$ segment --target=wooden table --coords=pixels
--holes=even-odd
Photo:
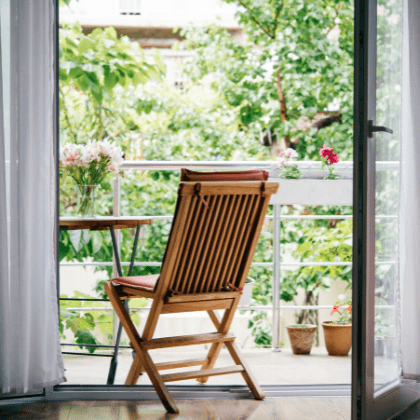
[[[116,217],[108,216],[110,217],[85,218],[83,219],[75,217],[60,217],[60,230],[78,230],[87,229],[92,231],[105,230],[109,230],[111,234],[114,254],[118,275],[123,276],[119,251],[114,229],[136,228],[135,236],[130,264],[128,274],[130,277],[133,270],[136,250],[141,226],[153,223],[153,219],[146,216],[138,216]],[[108,375],[107,384],[114,384],[119,347],[121,338],[122,326],[119,322],[115,344]],[[128,305],[125,299],[124,304]]]

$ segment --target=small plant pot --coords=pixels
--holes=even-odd
[[[375,337],[374,344],[374,356],[383,356],[385,352],[385,342],[384,338],[380,337]]]
[[[291,344],[293,353],[296,354],[310,354],[313,344],[315,336],[317,329],[316,325],[290,325],[286,326]]]
[[[242,295],[240,299],[239,304],[241,306],[246,306],[250,305],[252,296],[252,291],[255,281],[253,278],[247,277],[246,281]]]
[[[322,322],[326,347],[329,355],[338,356],[347,356],[351,348],[352,344],[352,325],[350,324],[339,325],[335,324],[331,324],[332,321]]]

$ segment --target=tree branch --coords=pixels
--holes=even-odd
[[[264,33],[272,39],[275,39],[275,35],[274,37],[269,31],[267,31],[258,19],[254,18],[256,17],[250,13],[250,15],[251,19],[255,22]],[[243,0],[238,0],[239,4],[244,7],[247,11],[251,12],[250,8],[245,4],[244,4]]]
[[[276,33],[278,25],[278,21],[277,20],[280,14],[281,10],[280,8],[279,8],[276,13],[274,20],[273,34],[273,38],[275,38]]]
[[[287,108],[284,93],[282,87],[282,80],[279,69],[276,72],[276,79],[277,89],[278,99],[280,103],[281,113],[281,121],[287,121]]]
[[[282,80],[279,69],[276,72],[276,79],[277,91],[278,99],[280,103],[281,115],[281,120],[282,122],[287,121],[287,109],[286,102],[284,94],[282,87]],[[290,145],[290,136],[286,134],[285,139],[287,149]]]

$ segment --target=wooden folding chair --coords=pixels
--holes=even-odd
[[[136,353],[125,384],[135,385],[142,371],[146,372],[168,412],[177,413],[177,408],[164,383],[195,378],[204,384],[210,376],[241,372],[255,399],[263,399],[264,395],[234,341],[235,337],[229,330],[245,284],[271,196],[278,188],[278,183],[253,181],[236,181],[232,182],[180,182],[175,214],[163,261],[160,276],[137,276],[114,278],[106,283],[105,290],[127,334]],[[216,328],[217,332],[174,337],[152,339],[160,314],[186,312],[207,311]],[[154,364],[148,350],[206,343],[212,344],[206,358]],[[122,301],[134,297],[144,297],[154,299],[142,335],[139,335]],[[236,364],[232,367],[214,368],[215,362],[224,344]],[[201,366],[201,370],[161,375],[158,371],[191,366]],[[220,321],[214,311],[224,309],[224,315]]]

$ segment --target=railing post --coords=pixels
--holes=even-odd
[[[120,178],[118,174],[114,177],[113,190],[113,216],[120,216]],[[119,320],[114,310],[113,313],[113,344],[115,345],[118,329],[119,324]],[[115,255],[113,254],[113,278],[118,277],[118,273]],[[120,231],[117,229],[115,232],[117,247],[119,254],[120,252]]]
[[[120,178],[118,174],[117,174],[114,179],[113,190],[113,216],[117,217],[120,216]],[[118,273],[117,269],[115,256],[113,254],[113,277],[118,277]],[[115,232],[118,250],[120,250],[120,232],[121,231],[117,230]]]
[[[272,350],[276,352],[280,352],[280,281],[280,225],[281,221],[280,216],[280,204],[274,204],[273,207],[274,212],[273,221],[273,286],[272,288],[273,292],[273,307],[272,312],[273,334]]]

